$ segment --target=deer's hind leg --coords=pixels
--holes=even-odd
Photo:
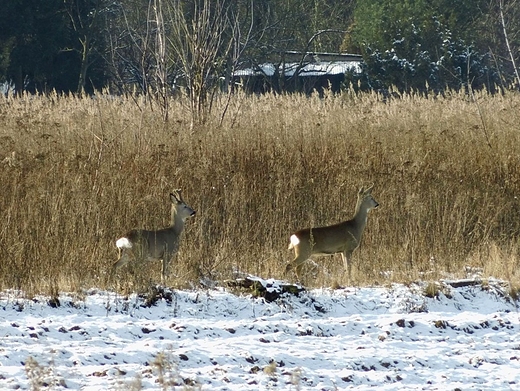
[[[113,267],[114,269],[119,268],[125,265],[132,260],[132,258],[127,249],[122,249],[124,250],[119,249],[119,258],[113,265]]]
[[[295,257],[286,267],[285,273],[289,273],[293,269],[298,279],[301,279],[304,264],[310,257],[310,252],[303,249],[297,244],[294,248],[295,253]]]

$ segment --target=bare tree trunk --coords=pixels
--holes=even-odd
[[[90,40],[88,36],[85,36],[84,39],[79,39],[82,46],[82,52],[80,53],[81,57],[81,61],[79,77],[78,81],[77,92],[80,95],[84,93],[85,89],[86,80],[86,76],[89,66],[90,48]]]
[[[510,58],[513,66],[516,78],[517,87],[520,91],[520,78],[517,66],[515,60],[514,55],[509,42],[506,26],[504,14],[503,10],[504,6],[503,4],[503,0],[498,0],[499,7],[501,24],[503,31],[505,41]]]
[[[157,67],[156,71],[157,89],[157,96],[162,112],[164,122],[168,122],[168,104],[169,100],[168,87],[168,73],[166,61],[166,44],[165,27],[163,15],[162,0],[154,0],[154,8],[157,28],[156,33],[156,63]]]
[[[79,54],[81,59],[80,70],[78,80],[77,93],[81,94],[85,91],[86,75],[91,64],[90,61],[92,52],[94,49],[96,29],[98,22],[99,13],[105,3],[101,0],[92,3],[91,8],[87,10],[81,8],[80,2],[77,0],[65,0],[66,10],[71,21],[73,30],[77,33],[81,48]]]

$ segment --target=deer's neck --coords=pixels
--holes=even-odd
[[[184,226],[184,221],[179,215],[177,212],[176,208],[172,207],[171,214],[171,224],[170,228],[179,233],[183,230]]]
[[[365,208],[362,202],[358,202],[356,206],[355,214],[353,219],[357,228],[357,233],[360,238],[362,234],[364,229],[367,222],[367,219],[368,211],[366,207]]]

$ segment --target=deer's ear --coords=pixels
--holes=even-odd
[[[365,190],[365,194],[370,194],[372,189],[373,189],[374,185],[373,183],[372,185]]]
[[[361,187],[358,192],[358,195],[363,195],[364,193],[364,187]]]
[[[170,192],[170,198],[172,202],[181,202],[182,199],[180,193],[181,190],[180,189],[176,189],[178,190],[174,190],[171,194]]]

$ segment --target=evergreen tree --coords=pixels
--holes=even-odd
[[[354,13],[355,26],[349,39],[350,49],[361,51],[365,59],[368,85],[373,88],[382,89],[394,85],[401,91],[441,91],[447,87],[456,89],[472,87],[480,88],[485,85],[489,88],[493,88],[496,81],[496,74],[490,66],[487,51],[477,49],[482,46],[477,33],[480,19],[487,2],[478,0],[454,0],[449,2],[445,0],[409,0],[396,2],[391,0],[366,0],[357,3]]]

